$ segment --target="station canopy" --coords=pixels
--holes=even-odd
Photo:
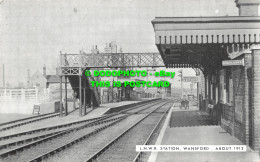
[[[253,44],[260,44],[260,17],[252,16],[227,16],[225,17],[156,17],[152,22],[155,33],[155,42],[166,67],[185,67],[200,68],[204,73],[217,68],[221,68],[221,64],[222,60],[229,59],[228,55],[229,51],[249,48]]]

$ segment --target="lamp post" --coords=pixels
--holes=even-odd
[[[82,53],[80,50],[79,59],[79,72],[78,77],[79,75],[79,116],[82,117],[82,63],[81,65],[82,61],[81,63],[82,59]]]
[[[180,76],[181,78],[180,82],[181,80],[181,99],[183,99],[183,70],[182,69],[177,72],[181,73],[177,76]]]
[[[63,107],[63,103],[61,102],[63,102],[62,95],[62,55],[60,52],[60,68],[57,68],[56,74],[57,73],[59,75],[60,79],[60,106],[59,104],[60,117],[64,116],[63,115],[63,111],[62,113],[63,109],[62,111]]]
[[[200,92],[200,79],[199,81],[198,79],[197,86],[197,107],[200,108],[199,105],[200,107],[200,96],[199,98]],[[198,77],[199,80],[200,77],[200,71],[197,67],[196,69],[194,69],[196,73],[196,76]]]
[[[156,69],[149,70],[147,67],[147,72],[148,72],[147,76],[147,80],[148,82],[149,72],[152,71],[156,71]],[[147,89],[148,89],[147,85],[146,88]]]

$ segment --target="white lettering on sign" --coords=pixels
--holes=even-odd
[[[240,60],[226,60],[222,61],[222,66],[244,66],[244,59]]]
[[[196,76],[190,76],[192,77],[188,76],[184,76],[186,77],[183,77],[183,81],[186,82],[199,82],[199,78]]]
[[[136,151],[139,152],[246,152],[246,145],[136,145]]]

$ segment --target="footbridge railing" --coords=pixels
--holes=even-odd
[[[165,66],[162,59],[160,54],[158,53],[109,53],[91,54],[87,54],[83,52],[78,53],[80,54],[61,54],[60,60],[61,64],[61,74],[64,75],[78,75],[82,73],[82,70],[90,68],[115,68],[136,67],[163,67]]]

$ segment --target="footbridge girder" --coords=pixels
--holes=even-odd
[[[80,75],[85,69],[108,68],[119,68],[144,67],[163,67],[165,66],[162,59],[160,54],[158,53],[108,53],[92,54],[88,54],[80,51],[79,54],[62,54],[61,52],[61,74],[64,75]]]

